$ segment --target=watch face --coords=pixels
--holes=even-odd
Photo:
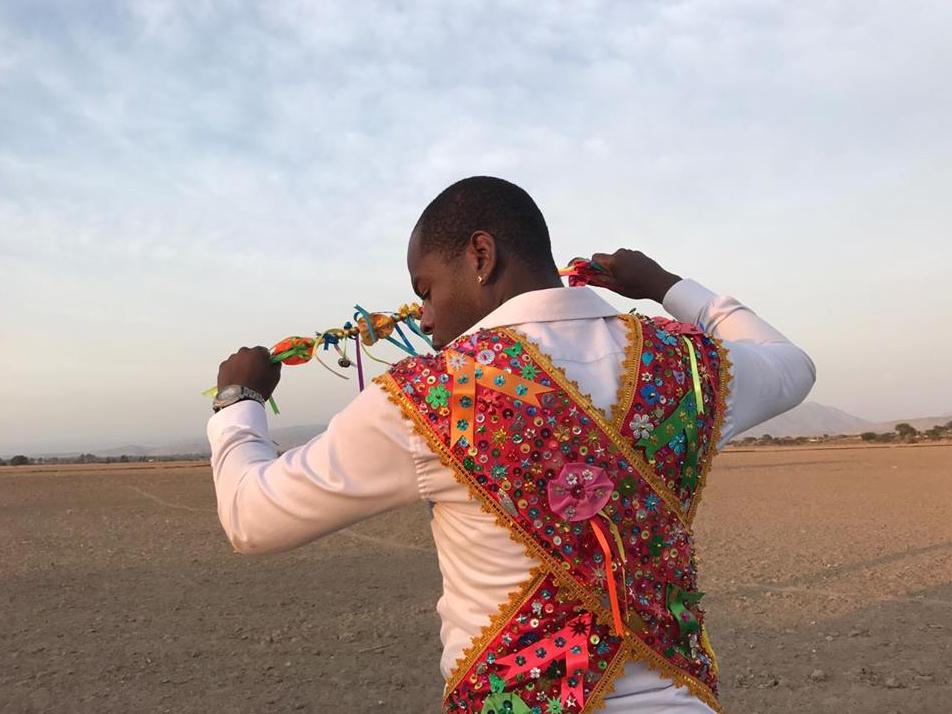
[[[224,401],[239,396],[240,390],[240,386],[236,385],[229,385],[219,391],[216,397],[216,401]]]

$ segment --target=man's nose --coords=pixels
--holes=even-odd
[[[427,335],[431,335],[434,328],[434,324],[431,318],[431,311],[424,307],[421,311],[420,328],[423,333]]]

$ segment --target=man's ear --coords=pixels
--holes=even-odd
[[[467,251],[467,255],[479,282],[486,284],[494,278],[498,265],[498,256],[496,240],[492,235],[484,231],[476,231],[471,235]]]

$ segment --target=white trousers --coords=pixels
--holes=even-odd
[[[616,680],[614,692],[605,698],[605,706],[601,711],[605,714],[668,714],[672,712],[676,714],[714,714],[713,710],[683,687],[677,687],[673,682],[660,676],[643,663],[627,663],[624,674]]]

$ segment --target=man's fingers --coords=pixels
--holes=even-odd
[[[223,365],[228,362],[249,353],[257,353],[262,358],[270,360],[271,354],[270,349],[264,346],[259,346],[253,347],[241,346],[237,351],[232,353],[225,361],[221,363]]]
[[[597,273],[588,279],[588,286],[606,288],[614,291],[616,287],[616,281],[608,274]]]
[[[615,263],[614,256],[606,253],[596,253],[592,255],[591,261],[606,270],[610,274],[613,272],[614,264]]]

